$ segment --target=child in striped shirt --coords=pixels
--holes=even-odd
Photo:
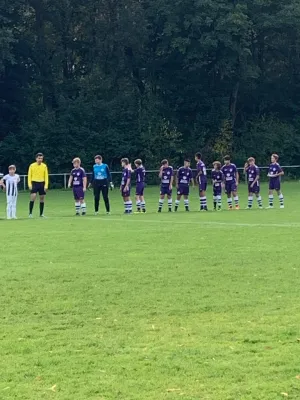
[[[18,183],[20,182],[20,178],[18,174],[16,174],[16,167],[15,165],[11,165],[8,169],[9,170],[9,174],[5,175],[2,180],[1,183],[3,187],[6,192],[7,204],[7,219],[17,219],[16,212],[17,205],[18,189]]]

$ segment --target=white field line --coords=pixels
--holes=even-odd
[[[146,219],[144,219],[143,216],[139,216],[138,219],[133,216],[129,215],[118,218],[114,218],[109,216],[105,217],[75,217],[65,217],[68,219],[80,220],[99,221],[104,222],[137,223],[147,223],[160,225],[162,226],[166,224],[179,225],[196,225],[210,227],[212,228],[217,227],[226,227],[230,226],[237,227],[247,227],[262,228],[266,227],[268,228],[272,227],[287,228],[300,228],[300,223],[241,223],[229,222],[201,221],[203,220],[195,221],[188,221],[190,220],[183,221]],[[50,217],[50,219],[57,219],[60,217]]]

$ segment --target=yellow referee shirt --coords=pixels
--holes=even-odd
[[[49,181],[48,169],[46,164],[44,163],[39,164],[36,162],[30,165],[28,172],[28,186],[32,188],[32,182],[45,182],[45,189],[48,189]]]

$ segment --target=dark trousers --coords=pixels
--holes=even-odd
[[[102,193],[103,198],[107,212],[110,212],[110,205],[108,195],[108,189],[109,191],[108,184],[109,186],[108,180],[104,179],[105,180],[94,180],[93,184],[94,196],[94,202],[95,212],[99,212],[100,194]]]

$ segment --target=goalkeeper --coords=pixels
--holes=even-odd
[[[95,215],[98,215],[99,209],[100,198],[100,194],[102,194],[106,209],[106,212],[109,216],[110,212],[110,204],[108,194],[109,186],[111,190],[115,187],[112,182],[111,174],[107,164],[103,163],[102,156],[98,155],[94,156],[95,163],[93,167],[92,179],[90,184],[93,188],[94,192],[94,203]]]

